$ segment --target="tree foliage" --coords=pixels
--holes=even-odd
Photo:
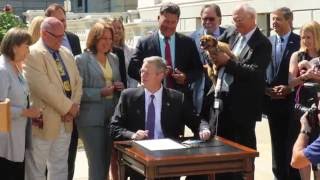
[[[26,24],[23,23],[20,18],[15,15],[11,13],[1,13],[0,16],[0,43],[5,34],[10,28],[15,27],[26,27]]]

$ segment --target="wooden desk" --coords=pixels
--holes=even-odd
[[[214,179],[214,173],[229,172],[242,172],[245,179],[248,180],[254,180],[254,176],[253,159],[259,155],[257,151],[219,137],[217,137],[212,140],[221,145],[206,147],[159,151],[150,151],[140,147],[134,146],[130,146],[130,141],[118,141],[114,143],[115,150],[118,155],[119,175],[120,180],[125,180],[125,165],[143,175],[149,180],[162,177],[169,177],[190,175],[211,174],[211,179]]]

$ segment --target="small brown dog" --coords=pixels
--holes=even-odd
[[[214,60],[215,55],[219,52],[224,52],[233,59],[237,58],[235,56],[230,49],[228,44],[219,41],[218,42],[216,38],[210,35],[203,35],[200,40],[200,45],[202,49],[206,52],[208,56],[211,61],[209,64],[204,65],[204,68],[208,70],[207,71],[208,75],[215,85],[217,78],[218,72],[219,66],[218,68],[215,64],[215,58]]]

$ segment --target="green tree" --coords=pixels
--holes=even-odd
[[[15,27],[26,27],[26,24],[25,24],[15,15],[11,13],[1,13],[0,16],[0,43],[5,34],[10,28]]]

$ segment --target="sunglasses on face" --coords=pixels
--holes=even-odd
[[[56,39],[60,39],[64,37],[64,34],[60,35],[56,35],[48,31],[45,31],[48,33],[52,36],[56,38]]]

